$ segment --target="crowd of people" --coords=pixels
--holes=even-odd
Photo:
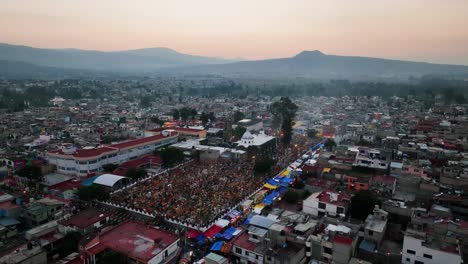
[[[151,213],[157,213],[169,219],[176,220],[185,224],[189,224],[201,227],[207,226],[210,222],[219,217],[263,184],[266,180],[264,176],[253,175],[253,161],[242,161],[234,162],[220,159],[211,161],[199,162],[191,162],[181,167],[160,175],[150,180],[142,182],[124,190],[114,194],[111,199],[115,203]]]

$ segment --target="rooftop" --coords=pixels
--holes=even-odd
[[[167,231],[154,228],[154,227],[137,222],[129,221],[118,226],[99,235],[99,242],[85,250],[94,255],[103,251],[108,248],[126,255],[131,258],[139,261],[146,262],[150,260],[163,251],[178,240],[176,235]]]
[[[65,226],[69,226],[81,228],[83,229],[88,227],[104,219],[110,215],[111,214],[101,212],[93,208],[92,208],[82,211],[66,220],[59,221],[61,222],[59,223]]]

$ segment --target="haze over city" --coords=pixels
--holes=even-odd
[[[468,65],[468,2],[463,0],[380,0],[332,1],[300,0],[287,1],[269,0],[250,1],[246,0],[230,1],[203,0],[199,1],[157,1],[148,0],[136,1],[110,0],[94,1],[90,0],[76,1],[46,0],[41,1],[27,0],[5,0],[1,2],[0,17],[0,42],[44,48],[71,48],[110,51],[158,47],[167,47],[184,53],[214,57],[254,59],[276,58],[293,56],[303,50],[320,50],[327,54],[373,57]]]
[[[468,0],[34,0],[0,0],[0,264],[394,264],[468,264]]]

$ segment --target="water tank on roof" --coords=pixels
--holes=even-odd
[[[62,150],[64,154],[72,154],[76,152],[76,147],[72,144],[65,144],[62,146]]]
[[[172,129],[167,129],[169,130],[164,130],[160,133],[164,136],[169,136],[172,134],[170,133],[174,133],[176,131]]]

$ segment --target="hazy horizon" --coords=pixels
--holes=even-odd
[[[71,48],[108,51],[161,47],[166,47],[182,53],[213,57],[255,59],[290,57],[304,50],[319,50],[327,54],[350,56],[361,56],[452,64],[468,65],[468,17],[468,1],[458,0],[414,0],[410,2],[401,0],[389,0],[323,1],[305,0],[289,1],[271,0],[223,2],[214,0],[190,1],[158,1],[142,0],[137,3],[123,0],[77,1],[45,0],[41,1],[25,0],[3,0],[0,12],[0,42],[42,48]]]

